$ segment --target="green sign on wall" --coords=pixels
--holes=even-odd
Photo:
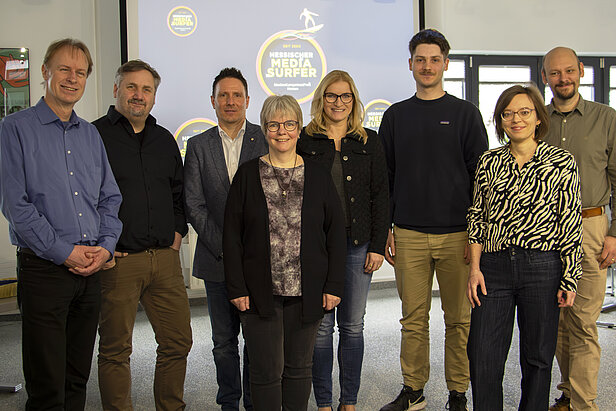
[[[28,48],[0,48],[0,119],[11,113],[30,107],[29,56]]]

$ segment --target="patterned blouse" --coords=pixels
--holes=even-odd
[[[269,218],[270,252],[270,259],[273,295],[284,296],[301,296],[301,263],[300,256],[301,234],[301,212],[303,200],[304,184],[304,164],[293,168],[283,168],[273,167],[260,158],[259,165],[260,178],[267,205]]]
[[[476,173],[473,202],[467,214],[469,242],[482,244],[484,252],[496,252],[512,246],[541,251],[558,251],[561,257],[563,272],[560,289],[570,291],[576,290],[578,280],[581,276],[582,238],[581,200],[578,171],[574,158],[569,152],[540,141],[533,157],[520,168],[509,149],[509,145],[485,152],[479,159]]]

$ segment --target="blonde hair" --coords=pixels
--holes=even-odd
[[[328,87],[335,82],[342,81],[346,82],[349,86],[353,95],[353,104],[350,115],[347,119],[347,132],[353,134],[357,134],[365,145],[367,141],[367,133],[363,127],[364,107],[359,97],[359,93],[352,78],[346,71],[338,70],[333,70],[325,76],[316,89],[314,95],[311,107],[311,115],[312,119],[306,128],[306,133],[311,136],[315,134],[326,134],[327,130],[327,119],[324,113],[324,94]]]
[[[84,54],[88,65],[87,72],[87,77],[91,74],[93,66],[93,61],[89,50],[87,46],[81,41],[77,39],[69,38],[65,38],[63,39],[57,40],[51,43],[48,47],[43,60],[43,64],[48,71],[49,69],[49,62],[57,52],[61,49],[65,47],[69,47],[73,50],[81,50]]]
[[[281,114],[294,115],[298,124],[298,130],[301,130],[303,123],[302,111],[296,99],[289,95],[271,95],[264,101],[260,116],[261,127],[264,135],[267,135],[267,122],[273,118],[276,114]]]

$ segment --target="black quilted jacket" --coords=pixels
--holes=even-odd
[[[366,129],[369,137],[365,145],[358,136],[350,134],[343,138],[341,144],[341,153],[346,205],[351,220],[350,237],[354,245],[361,245],[369,241],[368,251],[384,255],[387,236],[389,213],[389,196],[387,170],[381,142],[376,133],[370,129]],[[297,152],[306,158],[315,160],[331,170],[333,162],[335,149],[334,141],[329,139],[326,135],[318,134],[310,136],[303,129],[297,145]]]

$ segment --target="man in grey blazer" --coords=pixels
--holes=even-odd
[[[246,81],[241,72],[234,68],[225,68],[215,77],[211,99],[218,121],[218,125],[188,140],[184,171],[186,212],[188,221],[199,235],[193,265],[193,276],[204,280],[212,329],[213,351],[219,389],[216,400],[223,410],[238,410],[243,386],[244,394],[243,402],[245,410],[252,410],[248,373],[248,357],[244,348],[243,385],[241,379],[238,340],[240,325],[238,311],[228,300],[223,267],[222,236],[225,204],[232,179],[239,166],[244,162],[267,153],[267,144],[260,127],[247,121],[245,117],[249,101]]]

